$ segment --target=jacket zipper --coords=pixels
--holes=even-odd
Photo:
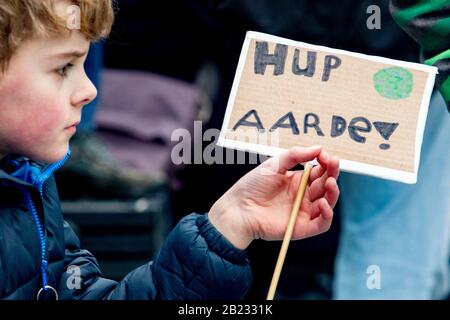
[[[27,206],[31,213],[33,220],[34,220],[39,238],[41,250],[41,265],[42,285],[42,289],[47,292],[48,285],[47,274],[48,262],[46,258],[47,252],[47,245],[46,236],[43,224],[40,219],[36,209],[36,207],[30,194],[30,193],[26,187],[22,187],[22,190]],[[70,155],[70,148],[67,153],[63,159],[55,163],[49,165],[44,171],[44,172],[37,177],[36,181],[33,181],[33,185],[38,189],[40,196],[42,204],[44,203],[43,187],[46,180],[57,170],[66,162]],[[44,214],[42,216],[44,219]]]
[[[47,283],[47,272],[48,262],[46,259],[46,237],[44,234],[43,226],[40,221],[36,208],[29,192],[24,186],[22,189],[28,209],[30,210],[31,214],[36,226],[39,238],[41,249],[41,265],[42,283],[42,287],[46,291]]]

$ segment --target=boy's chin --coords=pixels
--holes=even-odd
[[[47,163],[53,163],[58,161],[64,158],[67,153],[69,145],[68,146],[68,142],[65,146],[62,146],[56,150],[53,150],[53,152],[45,153],[41,153],[35,154],[29,158],[33,159],[31,160]]]

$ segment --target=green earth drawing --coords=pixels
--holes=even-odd
[[[373,79],[374,86],[377,92],[382,96],[388,99],[392,99],[395,100],[408,98],[413,88],[414,81],[413,80],[413,76],[411,72],[403,68],[399,67],[392,67],[379,70],[378,72],[374,74]]]

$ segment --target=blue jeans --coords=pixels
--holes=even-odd
[[[432,97],[425,130],[417,185],[410,185],[354,174],[342,173],[339,180],[341,190],[340,207],[342,225],[338,251],[335,264],[335,274],[333,286],[333,299],[439,299],[448,295],[449,281],[450,206],[450,118],[441,96],[435,93]]]

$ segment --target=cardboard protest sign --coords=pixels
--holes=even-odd
[[[220,146],[269,155],[274,155],[293,146],[323,145],[325,150],[340,157],[342,170],[410,183],[416,183],[423,133],[430,99],[437,69],[434,67],[317,46],[260,33],[248,32],[245,39],[218,143]]]

